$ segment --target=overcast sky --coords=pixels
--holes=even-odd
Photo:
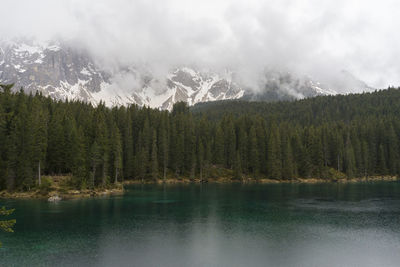
[[[375,87],[386,87],[390,85],[400,85],[400,1],[392,0],[368,1],[344,0],[192,0],[11,0],[1,0],[2,16],[0,27],[0,37],[31,36],[43,39],[62,38],[87,49],[97,57],[105,66],[113,67],[130,64],[146,63],[161,72],[167,68],[179,65],[194,64],[199,67],[222,69],[227,68],[241,71],[250,80],[266,67],[285,69],[317,77],[345,69]]]

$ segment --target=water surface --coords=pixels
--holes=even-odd
[[[305,184],[251,185],[220,185],[216,184],[164,186],[156,185],[131,185],[124,196],[64,201],[53,203],[41,200],[0,200],[0,206],[5,205],[9,208],[16,208],[15,215],[17,222],[14,234],[0,234],[4,246],[0,250],[0,266],[195,266],[375,266],[400,266],[400,183],[388,182],[384,183],[336,184],[309,185]]]

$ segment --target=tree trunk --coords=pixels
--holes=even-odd
[[[107,164],[103,163],[103,167],[102,172],[103,170],[102,181],[103,185],[107,184],[106,183],[106,165]]]
[[[7,189],[10,190],[14,190],[15,184],[15,174],[13,170],[12,169],[8,169],[7,176]]]
[[[116,168],[115,171],[115,185],[118,181],[118,168]]]
[[[96,170],[96,166],[94,163],[93,168],[92,183],[92,188],[94,188],[95,184],[95,178]]]
[[[164,168],[163,175],[163,179],[166,180],[166,175],[167,169],[165,161],[164,163]]]
[[[40,187],[41,184],[41,170],[40,161],[39,159],[38,168],[38,181]]]

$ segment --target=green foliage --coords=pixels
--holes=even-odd
[[[173,105],[172,114],[174,116],[180,114],[187,114],[189,112],[189,108],[187,104],[188,103],[182,102],[178,102]]]
[[[241,159],[240,154],[238,151],[236,154],[236,158],[234,170],[234,178],[238,180],[241,180],[242,178],[242,174]]]
[[[327,178],[334,181],[346,179],[347,178],[346,174],[343,173],[333,168],[327,168],[326,170]]]
[[[52,184],[52,180],[50,178],[46,177],[42,177],[42,182],[40,186],[39,185],[39,189],[41,194],[46,194],[51,190]]]
[[[135,106],[107,108],[102,102],[97,107],[79,101],[65,102],[52,100],[39,94],[28,96],[22,92],[12,93],[11,86],[1,86],[0,97],[0,189],[14,190],[19,189],[30,190],[36,183],[39,173],[46,175],[72,175],[71,186],[75,188],[90,188],[109,185],[127,179],[151,180],[169,177],[185,177],[205,179],[212,177],[249,177],[279,179],[314,178],[341,179],[343,174],[347,177],[360,177],[376,175],[398,175],[400,171],[400,90],[394,89],[356,95],[319,97],[291,102],[265,103],[234,101],[207,103],[190,108],[184,103],[177,103],[171,112]],[[40,190],[47,193],[51,185],[44,178]]]

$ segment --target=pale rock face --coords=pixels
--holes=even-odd
[[[100,91],[100,86],[102,82],[106,82],[109,78],[106,73],[99,71],[87,57],[70,48],[64,49],[57,44],[41,43],[29,43],[7,42],[1,44],[0,55],[0,82],[15,83],[15,90],[19,90],[22,86],[27,93],[41,91],[46,95],[52,96],[57,99],[65,99],[67,98],[85,100],[90,100],[90,93]]]
[[[239,99],[265,101],[284,99],[295,99],[319,95],[335,94],[337,92],[307,78],[301,78],[295,77],[288,73],[268,72],[261,78],[260,91],[250,90],[248,86],[235,81],[233,73],[226,72],[222,75],[211,71],[200,71],[186,67],[177,68],[171,71],[164,80],[155,79],[151,73],[142,71],[135,67],[123,68],[119,71],[110,73],[97,66],[92,58],[86,53],[57,42],[40,42],[22,40],[18,41],[0,41],[0,83],[15,83],[14,90],[18,90],[22,86],[26,93],[40,91],[45,95],[62,100],[80,100],[96,104],[103,100],[107,106],[135,104],[170,110],[175,102],[183,101],[191,105],[202,102],[231,99]],[[346,78],[352,85],[360,87],[367,86],[346,73]]]

